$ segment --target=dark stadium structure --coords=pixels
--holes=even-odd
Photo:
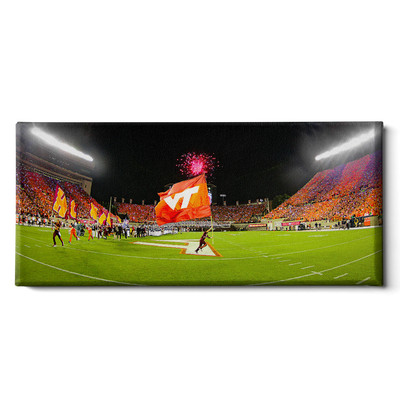
[[[94,161],[88,161],[46,144],[40,139],[32,135],[29,131],[29,127],[25,124],[17,124],[16,131],[16,162],[21,164],[27,169],[40,174],[60,181],[64,181],[72,183],[82,187],[85,192],[90,195],[93,181],[92,176],[95,166]]]
[[[316,222],[330,228],[338,226],[338,222],[352,220],[351,225],[355,225],[355,217],[364,224],[364,217],[374,217],[372,224],[382,224],[382,151],[378,150],[341,164],[314,172],[312,178],[292,196],[277,207],[271,211],[271,203],[268,198],[245,204],[228,205],[217,196],[216,186],[209,183],[208,187],[212,194],[212,214],[214,222],[226,229],[272,229],[297,226],[299,229],[310,228],[311,224]],[[53,215],[52,206],[55,189],[58,184],[66,195],[68,201],[74,199],[77,206],[78,218],[90,220],[90,208],[92,203],[101,212],[108,211],[91,195],[95,163],[70,154],[46,144],[29,131],[34,124],[20,123],[16,128],[16,213],[19,219],[24,220],[28,215],[50,219]],[[131,224],[156,224],[155,201],[145,205],[144,199],[141,204],[132,204],[132,200],[118,202],[114,196],[113,208],[120,217],[129,219]],[[199,220],[189,221],[179,226],[200,226],[209,224],[210,218]],[[168,184],[163,189],[167,189],[173,184]],[[286,224],[292,221],[296,221],[291,225]],[[109,192],[110,199],[114,194]]]
[[[53,199],[57,184],[61,187],[69,200],[74,199],[77,205],[78,218],[89,218],[90,203],[94,203],[99,210],[104,209],[90,196],[93,181],[92,176],[95,164],[49,145],[33,135],[29,130],[30,126],[26,124],[17,124],[16,129],[16,210],[20,220],[26,223],[33,221],[40,221],[48,224],[54,213],[52,209]]]

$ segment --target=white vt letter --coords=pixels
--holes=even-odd
[[[197,193],[199,189],[199,186],[194,186],[196,187],[189,188],[180,193],[176,193],[174,198],[172,198],[172,196],[165,198],[165,201],[172,210],[175,210],[176,205],[181,198],[183,198],[181,209],[187,208],[189,202],[192,195],[193,194]]]

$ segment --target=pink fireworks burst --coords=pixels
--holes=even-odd
[[[187,177],[190,178],[204,173],[206,176],[211,177],[215,169],[218,165],[218,162],[214,156],[204,153],[189,152],[183,155],[182,155],[178,162],[177,166],[182,174]]]

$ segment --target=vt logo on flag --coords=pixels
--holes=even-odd
[[[206,217],[211,215],[210,200],[208,194],[206,179],[204,173],[194,178],[174,184],[171,189],[163,193],[159,193],[160,201],[155,208],[157,220],[157,224],[161,225],[172,222],[176,222]]]
[[[65,217],[67,210],[67,203],[64,191],[60,188],[58,184],[57,185],[53,202],[53,210],[58,213],[59,217],[65,218]]]

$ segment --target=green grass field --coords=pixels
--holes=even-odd
[[[87,234],[79,241],[74,240],[69,244],[69,232],[65,229],[61,231],[65,246],[56,238],[57,247],[52,247],[52,229],[16,225],[16,286],[46,286],[153,285],[312,285],[383,285],[382,228],[355,229],[335,231],[294,231],[272,232],[264,231],[242,232],[214,232],[214,239],[206,241],[213,245],[214,251],[209,247],[198,254],[189,254],[197,246],[201,233],[189,233],[142,238],[102,239],[87,240]],[[176,247],[159,247],[161,245],[180,246],[184,249]]]

